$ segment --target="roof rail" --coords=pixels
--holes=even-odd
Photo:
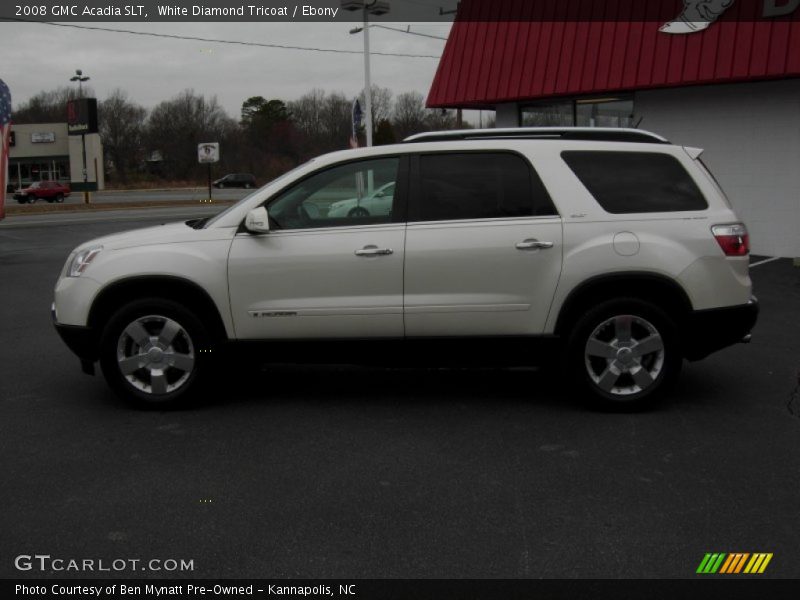
[[[441,141],[458,141],[496,139],[528,139],[545,140],[549,139],[566,140],[603,141],[669,144],[668,140],[658,135],[648,131],[629,128],[565,127],[521,127],[519,128],[506,128],[439,131],[416,134],[404,139],[404,143],[432,142]]]

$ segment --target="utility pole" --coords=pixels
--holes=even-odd
[[[369,30],[369,14],[379,16],[388,13],[390,9],[389,1],[381,0],[373,0],[369,2],[365,0],[342,0],[341,5],[343,9],[350,11],[363,10],[363,27],[350,30],[351,34],[363,32],[364,36],[364,54],[365,88],[364,92],[366,120],[365,119],[366,145],[369,147],[373,145],[373,127],[371,85],[370,53]]]
[[[85,132],[81,134],[82,152],[82,165],[84,204],[90,204],[90,197],[88,189],[88,179],[87,158]],[[84,76],[82,70],[78,69],[75,76],[71,77],[70,81],[79,83],[79,99],[83,99],[82,86],[83,82],[90,80],[90,77]]]

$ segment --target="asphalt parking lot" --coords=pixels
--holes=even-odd
[[[786,259],[763,264],[752,271],[762,311],[751,345],[734,346],[698,363],[688,364],[670,400],[652,412],[620,415],[588,411],[562,394],[562,382],[550,374],[519,370],[398,370],[282,367],[244,372],[219,372],[225,384],[219,396],[193,410],[139,413],[114,398],[101,377],[87,377],[53,330],[49,312],[54,281],[70,249],[86,239],[133,226],[159,223],[167,213],[141,212],[124,224],[111,217],[57,224],[9,219],[0,225],[0,462],[4,481],[0,487],[0,577],[43,577],[51,573],[16,571],[14,556],[37,553],[66,558],[193,559],[194,570],[173,577],[512,578],[542,577],[647,578],[691,578],[706,552],[774,552],[766,577],[800,578],[800,451],[800,271]],[[119,576],[161,577],[164,572],[127,572]]]

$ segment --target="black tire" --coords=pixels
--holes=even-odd
[[[683,360],[675,323],[662,309],[652,303],[633,298],[621,298],[604,302],[589,310],[578,320],[568,340],[566,362],[569,381],[581,400],[589,399],[595,407],[612,411],[633,411],[648,408],[660,400],[679,375]]]
[[[64,195],[61,193],[60,193],[55,196],[55,202],[59,203],[63,203],[64,201]]]
[[[223,189],[225,188],[225,184],[223,183],[218,184],[218,189]]]
[[[211,352],[211,338],[207,329],[199,318],[179,303],[170,300],[155,298],[149,298],[134,301],[124,306],[111,316],[103,330],[100,345],[100,362],[105,379],[115,392],[125,400],[139,408],[148,409],[170,409],[178,407],[201,391],[210,374]],[[159,333],[166,329],[168,321],[176,324],[180,329],[167,345],[159,339],[157,350],[136,342],[134,336],[138,329],[134,324],[138,323],[149,336],[142,335],[142,340],[159,338]],[[126,357],[131,361],[140,356],[148,362],[134,371],[123,374],[120,359]],[[170,365],[170,360],[181,358],[180,367]],[[190,370],[183,369],[191,358]]]
[[[359,206],[353,208],[348,212],[348,216],[352,218],[361,218],[369,216],[369,212],[364,208]]]
[[[244,188],[247,189],[251,189],[253,187],[252,184],[248,183],[246,183],[245,185],[244,183]]]
[[[28,198],[27,202],[30,204],[32,204],[36,203],[37,199],[37,197],[32,195],[31,194]]]

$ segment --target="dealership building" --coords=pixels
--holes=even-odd
[[[53,180],[69,183],[75,192],[83,189],[83,148],[81,135],[68,135],[68,123],[43,123],[41,124],[12,124],[8,165],[8,186],[15,188],[24,187],[36,181]],[[103,150],[100,137],[96,132],[85,135],[88,190],[104,189]]]
[[[428,107],[495,110],[497,127],[538,126],[638,127],[658,133],[674,143],[704,149],[703,158],[750,229],[753,254],[800,257],[800,0],[718,0],[694,5],[716,5],[716,12],[705,12],[702,22],[693,13],[693,0],[655,2],[599,0],[589,3],[578,0],[543,0],[535,2],[462,0],[427,100]]]

